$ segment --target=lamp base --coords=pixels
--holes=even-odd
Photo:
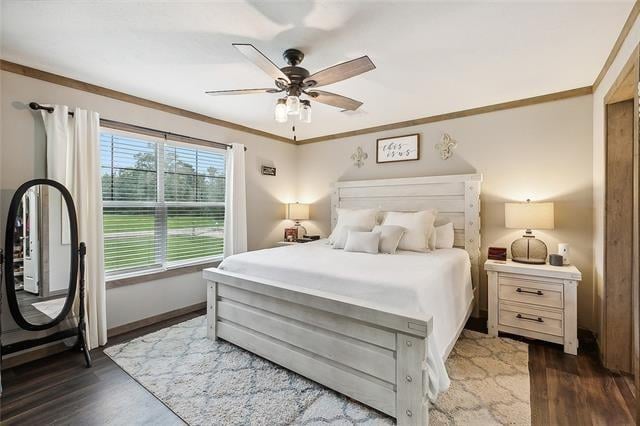
[[[305,227],[301,225],[299,221],[296,221],[296,222],[293,227],[297,229],[297,238],[301,239],[302,238],[307,234],[307,231]]]
[[[531,264],[546,264],[547,254],[547,245],[533,236],[528,235],[524,237],[514,241],[511,246],[511,253],[512,261],[520,263]]]

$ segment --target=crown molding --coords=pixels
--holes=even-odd
[[[592,86],[586,86],[584,87],[533,97],[469,109],[442,114],[430,116],[361,129],[300,140],[297,141],[297,145],[301,145],[326,141],[397,129],[421,125],[475,115],[516,108],[581,96],[592,94]]]
[[[624,25],[616,41],[601,70],[593,84],[593,91],[596,90],[616,58],[623,44],[640,13],[640,0],[636,0]]]
[[[44,81],[114,99],[149,108],[211,124],[286,143],[295,144],[291,139],[231,122],[219,119],[157,102],[81,81],[4,60],[0,60],[0,69],[9,72]]]

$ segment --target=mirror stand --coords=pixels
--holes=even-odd
[[[78,335],[78,339],[76,345],[77,349],[83,352],[87,368],[91,367],[91,358],[90,356],[86,338],[85,311],[84,301],[85,295],[85,266],[86,246],[84,242],[80,242],[78,251],[79,257],[79,310],[78,327],[77,331]]]
[[[80,351],[84,354],[85,363],[87,368],[91,367],[91,359],[86,341],[86,334],[85,311],[84,301],[85,295],[85,268],[86,246],[84,242],[80,242],[77,254],[79,261],[79,308],[78,323],[77,327],[57,332],[41,338],[31,339],[17,342],[6,345],[2,344],[2,339],[1,332],[2,328],[0,323],[0,371],[3,356],[68,338],[77,337],[77,343],[71,348]],[[2,275],[4,259],[3,251],[0,248],[0,283],[2,283]],[[0,293],[0,308],[2,302],[1,291]],[[2,392],[1,380],[0,382],[0,395]]]
[[[86,244],[79,241],[77,215],[72,195],[64,185],[51,179],[33,179],[22,184],[13,195],[9,209],[6,227],[3,266],[3,272],[6,303],[17,326],[24,330],[38,332],[58,327],[56,331],[46,336],[3,344],[0,334],[0,360],[4,356],[65,339],[75,338],[75,343],[71,349],[82,351],[87,368],[92,364],[87,344],[86,331],[85,289]],[[79,302],[77,319],[72,307]],[[65,330],[59,326],[63,321],[65,327],[72,327]],[[0,310],[2,305],[0,295]]]

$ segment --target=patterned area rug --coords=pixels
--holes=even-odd
[[[116,363],[190,425],[350,425],[348,424],[389,425],[394,424],[393,419],[224,341],[213,342],[206,338],[206,318],[202,316],[104,350]],[[470,425],[509,424],[530,425],[528,346],[524,343],[465,330],[455,346],[447,362],[447,367],[452,383],[450,389],[430,409],[431,424]]]

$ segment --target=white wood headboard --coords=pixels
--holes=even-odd
[[[438,213],[436,224],[453,223],[455,232],[455,246],[466,250],[470,256],[472,268],[472,279],[477,301],[479,281],[480,237],[480,194],[482,174],[468,174],[405,178],[336,182],[333,186],[332,196],[331,229],[335,227],[337,219],[336,208],[377,208],[383,211],[417,211],[432,208],[437,209]]]

